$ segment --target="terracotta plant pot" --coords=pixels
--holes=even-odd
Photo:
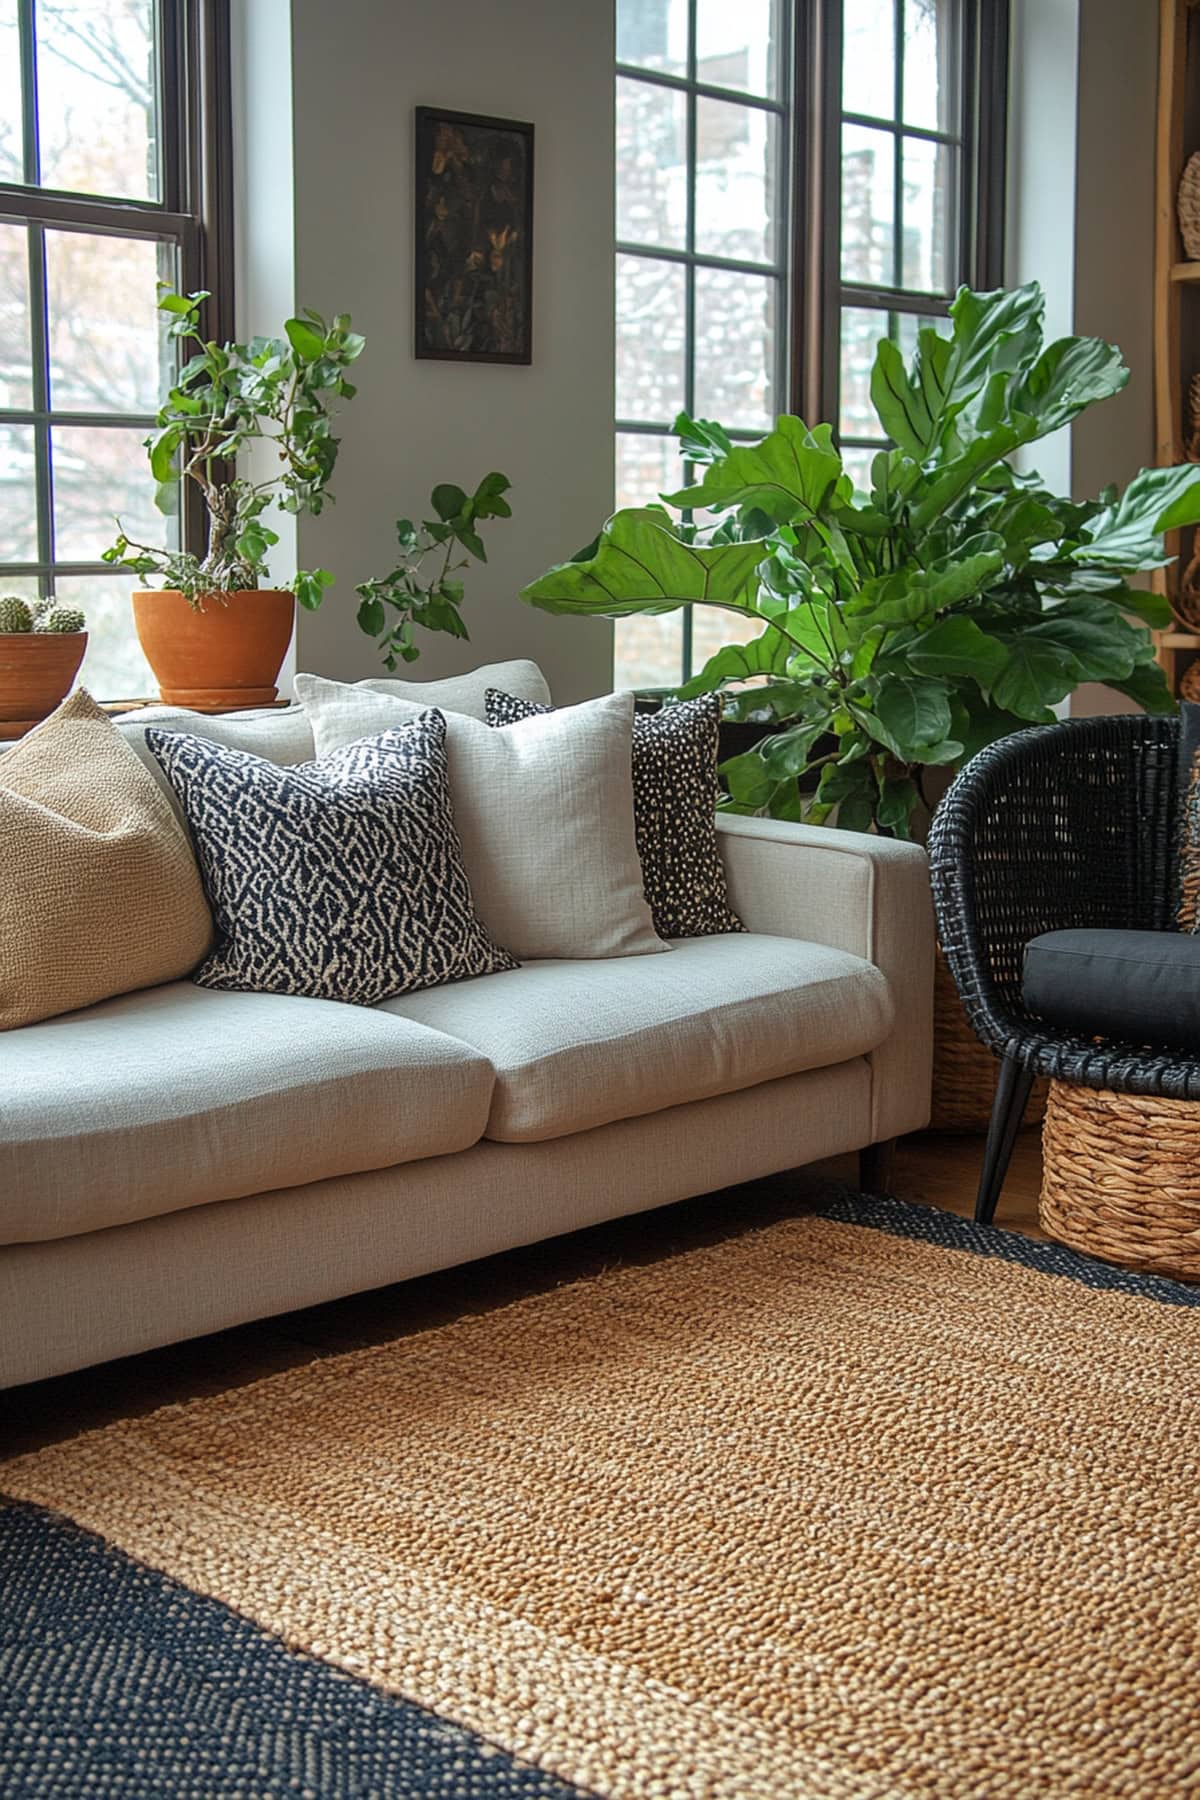
[[[295,605],[293,594],[282,590],[238,590],[206,603],[198,612],[175,590],[136,591],[131,595],[138,638],[159,684],[162,702],[205,712],[268,705],[277,698],[277,678],[293,632]]]
[[[40,632],[0,634],[0,721],[33,723],[46,717],[70,691],[86,651],[89,634],[81,631],[68,633]]]

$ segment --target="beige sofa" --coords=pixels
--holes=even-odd
[[[0,1386],[14,1385],[412,1276],[872,1144],[926,1124],[929,1110],[933,931],[924,854],[908,844],[732,816],[719,823],[732,900],[749,933],[687,941],[665,956],[540,964],[363,1008],[322,1001],[204,990],[185,982],[149,989],[0,1036]],[[299,708],[220,721],[223,736],[288,764],[313,754]],[[204,720],[158,713],[156,721],[206,729]]]

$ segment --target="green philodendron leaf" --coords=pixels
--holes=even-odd
[[[325,353],[325,342],[324,335],[302,320],[293,318],[286,321],[284,329],[288,340],[298,359],[303,363],[314,363]]]
[[[1052,641],[1015,633],[1001,636],[1009,654],[1005,666],[992,685],[992,699],[998,707],[1028,722],[1045,722],[1048,709],[1067,696],[1081,679],[1080,666],[1073,652]]]
[[[768,773],[777,780],[800,777],[808,767],[813,747],[819,738],[825,734],[824,721],[794,726],[789,730],[774,734],[763,740],[758,749]]]
[[[881,783],[879,797],[876,807],[876,819],[880,828],[902,839],[910,838],[912,817],[921,804],[921,796],[915,782],[908,778],[889,777]]]
[[[679,412],[671,427],[672,434],[680,440],[680,451],[685,460],[698,465],[705,465],[729,454],[733,448],[733,443],[725,429],[717,422],[703,419],[694,419],[686,412]]]
[[[1014,414],[1010,420],[972,441],[961,454],[953,458],[931,474],[923,494],[912,510],[911,524],[919,532],[926,531],[965,493],[991,469],[1024,444],[1034,441],[1040,434],[1037,421],[1028,415]]]
[[[383,632],[386,622],[386,611],[382,601],[376,598],[363,598],[358,607],[356,617],[359,628],[369,637],[376,638]]]
[[[726,784],[730,798],[738,810],[748,812],[771,811],[771,816],[780,816],[773,809],[783,788],[795,789],[795,783],[790,778],[784,781],[770,774],[759,752],[756,748],[720,763],[718,772]]]
[[[313,571],[299,571],[294,579],[293,588],[298,604],[307,610],[316,611],[320,606],[326,589],[333,584],[334,576],[328,571],[320,569]]]
[[[1007,404],[1012,413],[1025,415],[1038,421],[1038,437],[1063,427],[1091,405],[1114,396],[1127,384],[1130,375],[1119,350],[1097,338],[1064,338],[1048,346],[1031,369],[1010,387]]]
[[[872,712],[867,714],[855,708],[855,716],[863,727],[884,744],[903,762],[929,761],[929,751],[949,738],[952,721],[948,694],[944,685],[937,681],[887,677],[881,681]]]
[[[1082,541],[1071,554],[1072,561],[1084,564],[1104,564],[1123,570],[1143,570],[1160,566],[1167,560],[1161,533],[1200,521],[1200,467],[1190,463],[1162,469],[1145,469],[1133,478],[1118,501],[1107,507],[1083,528]]]
[[[431,496],[431,504],[436,515],[443,523],[455,519],[468,504],[468,497],[464,490],[455,484],[444,483],[434,487]]]
[[[688,700],[719,689],[728,681],[743,681],[765,675],[784,675],[794,648],[774,627],[768,627],[760,636],[746,643],[726,645],[708,659],[699,672],[677,690],[679,699]]]
[[[725,604],[738,611],[757,616],[758,568],[766,549],[760,540],[709,547],[682,543],[660,511],[647,509],[618,512],[604,528],[596,555],[587,561],[560,564],[521,591],[522,600],[553,613],[621,617],[641,612],[667,612],[691,600]]]
[[[1145,643],[1145,634],[1126,620],[1115,608],[1094,600],[1076,599],[1051,608],[1038,620],[1024,628],[1025,641],[1054,645],[1076,660],[1079,680],[1106,682],[1114,678],[1126,678],[1131,672]]]
[[[1008,653],[1003,643],[981,630],[974,621],[964,615],[955,615],[941,620],[909,643],[903,652],[906,660],[916,674],[945,677],[964,676],[974,680],[986,691],[1007,664]]]
[[[931,620],[937,612],[979,593],[1005,565],[1002,549],[987,548],[923,569],[914,566],[865,583],[858,597],[845,609],[860,630],[875,624],[911,624]]]
[[[1177,711],[1178,703],[1172,694],[1162,667],[1154,660],[1144,660],[1136,665],[1128,677],[1110,680],[1106,684],[1135,702],[1150,714],[1166,715]]]
[[[775,429],[756,445],[737,445],[706,468],[702,482],[663,497],[674,508],[724,510],[734,506],[758,508],[776,523],[811,517],[830,505],[841,480],[840,501],[850,501],[852,485],[843,475],[841,457],[833,446],[831,427],[821,425],[810,431],[799,418],[784,414],[777,419]]]

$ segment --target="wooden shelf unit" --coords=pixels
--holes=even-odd
[[[1177,191],[1188,156],[1200,149],[1200,7],[1197,0],[1159,0],[1159,75],[1155,182],[1155,240],[1154,273],[1156,462],[1163,467],[1185,460],[1184,444],[1191,425],[1186,416],[1186,396],[1192,376],[1200,373],[1200,260],[1188,260],[1177,222]],[[1192,529],[1171,534],[1167,549],[1176,560],[1155,575],[1154,588],[1168,597],[1176,611],[1176,623],[1156,635],[1156,652],[1176,693],[1189,666],[1200,657],[1200,601],[1195,626],[1179,612],[1181,579],[1200,541]]]

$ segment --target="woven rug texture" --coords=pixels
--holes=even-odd
[[[327,1359],[0,1463],[0,1492],[65,1516],[299,1650],[449,1721],[571,1786],[615,1800],[886,1800],[1179,1795],[1200,1786],[1200,1593],[1194,1552],[1200,1446],[1200,1309],[1166,1284],[1086,1285],[1047,1250],[1016,1264],[962,1227],[933,1243],[913,1210],[863,1202],[871,1229],[849,1207],[793,1218],[644,1265],[625,1266],[403,1339]]]

